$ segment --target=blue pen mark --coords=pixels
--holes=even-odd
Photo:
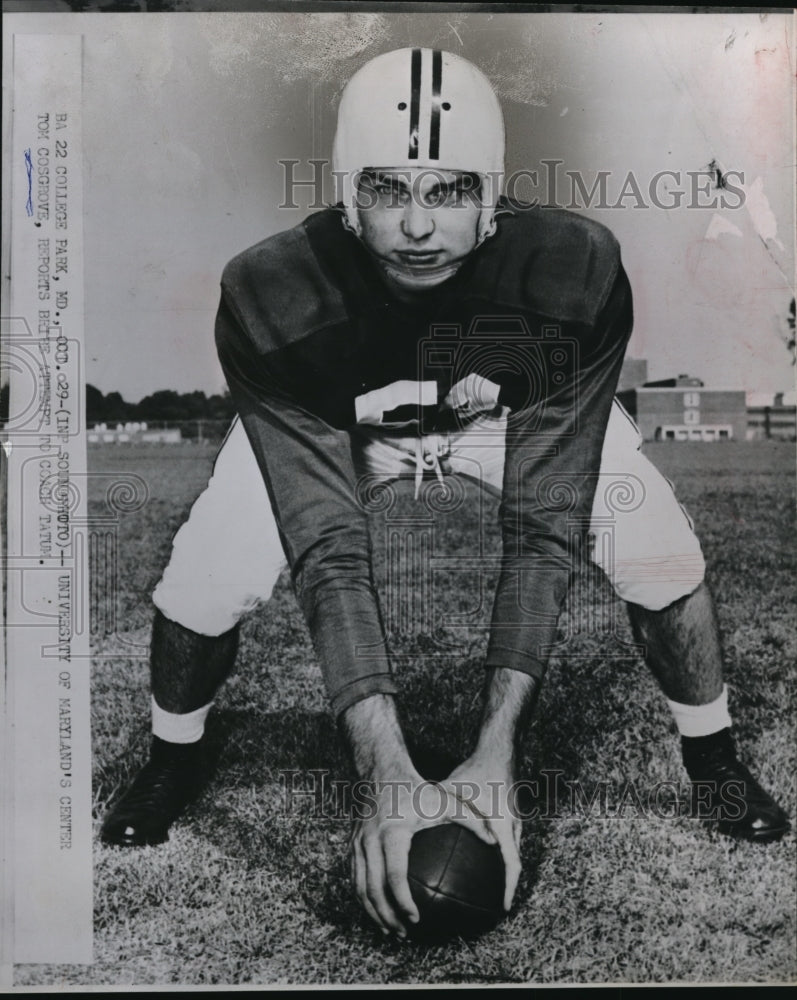
[[[32,177],[33,169],[30,149],[25,149],[24,155],[28,186],[28,195],[26,205],[26,212],[28,217],[33,216],[32,187]]]

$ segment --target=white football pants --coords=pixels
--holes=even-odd
[[[210,481],[174,538],[171,559],[152,596],[155,604],[167,618],[203,635],[218,635],[229,630],[260,601],[267,600],[286,563],[267,492],[242,423],[237,419],[217,455]],[[676,499],[671,485],[640,451],[642,440],[638,428],[616,400],[610,414],[590,523],[591,559],[606,573],[620,599],[657,611],[695,590],[702,581],[705,567],[701,549],[688,516]],[[358,427],[352,437],[356,472],[388,482],[401,476],[416,475],[421,464],[439,474],[456,474],[477,482],[487,492],[500,496],[503,478],[505,419],[482,418],[475,429],[421,439],[414,436],[398,437]]]

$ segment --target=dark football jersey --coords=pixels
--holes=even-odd
[[[358,502],[349,433],[368,401],[366,421],[390,431],[422,434],[451,429],[458,416],[440,405],[454,384],[473,372],[500,386],[498,402],[509,409],[502,505],[503,562],[495,599],[487,664],[542,674],[555,638],[557,621],[589,519],[605,429],[632,322],[631,296],[616,240],[605,227],[564,211],[503,202],[496,234],[475,250],[453,277],[409,304],[393,296],[378,266],[358,238],[343,228],[340,210],[329,208],[243,252],[225,267],[216,332],[220,360],[265,480],[297,592],[309,625],[335,712],[374,692],[395,692],[372,574],[366,516]]]

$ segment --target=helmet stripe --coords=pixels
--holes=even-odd
[[[419,153],[419,131],[421,76],[421,49],[413,49],[411,59],[411,92],[410,115],[409,147],[408,154],[409,160],[418,159]]]
[[[440,102],[442,78],[442,52],[434,49],[432,60],[432,94],[429,154],[430,159],[439,159],[440,131]]]

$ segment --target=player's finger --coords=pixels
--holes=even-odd
[[[466,806],[466,810],[458,809],[454,814],[454,821],[458,822],[465,826],[479,837],[483,841],[492,847],[498,842],[496,837],[487,820],[471,811]]]
[[[382,924],[392,931],[402,937],[406,936],[406,929],[390,903],[385,892],[386,878],[382,848],[379,838],[375,837],[368,839],[364,846],[366,873],[366,889],[367,897],[378,915]]]
[[[351,847],[351,858],[352,880],[357,898],[369,917],[380,929],[385,935],[389,934],[389,929],[382,920],[370,901],[367,894],[366,867],[364,855],[359,840],[353,839]]]
[[[443,788],[447,794],[446,812],[441,822],[451,821],[459,823],[473,832],[482,840],[489,845],[497,844],[497,839],[487,819],[474,803],[473,798],[478,788],[474,783],[457,782],[455,787],[449,786]]]
[[[408,865],[408,858],[412,835],[410,831],[405,829],[397,829],[385,835],[383,843],[384,861],[388,885],[398,907],[412,923],[417,923],[420,916],[411,894],[407,877]]]
[[[504,908],[508,913],[511,907],[521,872],[521,864],[518,852],[511,837],[510,841],[500,843],[504,863],[505,877]]]

